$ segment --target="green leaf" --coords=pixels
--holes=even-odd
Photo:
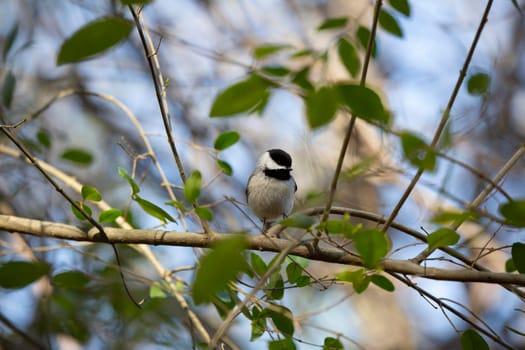
[[[474,330],[468,328],[461,336],[461,345],[463,350],[489,350],[489,346],[481,336]]]
[[[189,203],[194,203],[200,196],[201,187],[201,183],[202,177],[200,171],[193,171],[191,175],[186,179],[184,186],[184,195],[186,199]]]
[[[214,148],[219,151],[221,151],[225,149],[230,147],[239,141],[240,137],[240,134],[236,131],[228,131],[221,133],[215,140],[214,144]]]
[[[274,54],[285,49],[289,49],[291,47],[290,45],[274,44],[266,44],[257,47],[254,49],[253,56],[257,59],[261,59],[265,58],[270,55]]]
[[[334,18],[329,18],[325,20],[322,24],[318,26],[317,30],[319,31],[333,29],[338,29],[346,26],[348,19],[347,17],[338,17]]]
[[[351,76],[355,78],[358,74],[360,70],[360,59],[357,50],[348,38],[344,37],[341,37],[338,42],[338,51],[339,57],[344,66]]]
[[[217,160],[217,164],[222,171],[227,175],[230,176],[233,174],[233,170],[231,166],[228,162],[218,159]]]
[[[390,5],[390,6],[398,12],[408,17],[410,17],[411,12],[410,5],[408,1],[409,0],[390,0],[388,1]]]
[[[371,33],[369,29],[365,27],[361,26],[359,26],[359,27],[356,34],[359,42],[364,49],[367,50],[369,38],[370,38]],[[373,42],[372,55],[372,57],[376,57],[377,51],[377,44],[375,39]]]
[[[42,262],[14,261],[3,263],[0,267],[0,287],[8,289],[17,289],[22,288],[34,282],[49,273],[51,267],[47,264]]]
[[[307,66],[302,69],[296,72],[292,77],[292,82],[306,92],[312,92],[316,89],[315,88],[311,82],[309,77],[310,69],[310,68],[311,67]]]
[[[16,79],[12,71],[8,70],[3,83],[2,92],[2,102],[5,107],[9,109],[11,107],[15,90],[16,88]]]
[[[298,264],[294,262],[292,262],[288,264],[286,268],[286,272],[289,284],[290,283],[295,284],[297,280],[301,277],[303,271],[302,267]]]
[[[377,229],[368,229],[366,230],[362,230],[354,235],[353,238],[357,252],[363,260],[365,267],[372,268],[376,268],[381,260],[385,257],[388,251],[388,241],[383,232]]]
[[[359,294],[366,290],[370,282],[371,278],[367,276],[364,269],[359,269],[354,271],[344,270],[336,273],[336,277],[339,281],[352,283],[355,292]]]
[[[305,229],[306,230],[311,228],[317,221],[317,219],[311,216],[309,216],[301,214],[295,214],[285,219],[280,221],[279,224],[283,226],[296,228]]]
[[[99,214],[98,222],[103,223],[107,223],[114,222],[118,217],[122,216],[122,212],[121,210],[112,208],[104,211]]]
[[[264,333],[266,328],[267,328],[266,319],[264,318],[253,318],[251,324],[251,334],[250,341],[252,342],[261,337]],[[255,306],[252,309],[254,313],[257,310]]]
[[[464,222],[468,220],[474,220],[478,217],[474,212],[466,211],[461,212],[459,211],[439,211],[431,220],[431,222],[441,224],[451,223],[458,222]]]
[[[252,111],[268,97],[268,90],[271,84],[268,80],[263,78],[256,74],[252,74],[247,79],[232,85],[219,93],[212,105],[210,113],[210,117],[221,117],[232,116],[240,113]]]
[[[42,128],[40,128],[36,135],[38,142],[43,146],[48,149],[51,147],[51,139],[50,134],[46,129]]]
[[[338,98],[337,91],[328,86],[324,86],[315,91],[311,92],[305,96],[306,112],[307,118],[309,125],[312,129],[328,124],[334,117],[338,106]]]
[[[467,89],[469,94],[474,95],[483,95],[487,94],[489,89],[491,80],[489,75],[484,73],[477,73],[470,76],[467,81]]]
[[[508,259],[505,263],[505,271],[509,273],[516,271],[517,271],[517,269],[514,262],[512,258],[510,259]]]
[[[525,199],[521,199],[516,201],[510,201],[501,205],[499,208],[499,211],[509,225],[520,227],[525,227]]]
[[[293,314],[289,309],[285,307],[280,305],[272,304],[271,308],[267,308],[262,311],[260,317],[270,317],[275,326],[284,336],[288,337],[292,337],[294,332],[293,318]]]
[[[5,39],[3,47],[2,56],[3,60],[5,61],[15,41],[18,34],[19,27],[19,23],[15,23],[11,28]]]
[[[140,197],[139,195],[134,195],[133,198],[146,213],[160,220],[166,225],[166,220],[173,222],[177,222],[174,218],[164,210],[153,203]]]
[[[324,340],[323,346],[323,350],[343,350],[344,348],[340,340],[332,337],[326,337]]]
[[[97,202],[102,200],[102,197],[97,188],[88,185],[84,185],[81,190],[81,194],[84,200],[88,200],[90,201]]]
[[[311,283],[311,279],[309,276],[303,275],[302,275],[295,281],[295,285],[300,288],[304,287],[310,284]]]
[[[453,230],[449,228],[441,228],[428,235],[427,240],[428,245],[428,249],[431,250],[441,247],[453,245],[459,241],[460,237],[458,233]]]
[[[403,37],[403,32],[396,19],[387,11],[383,9],[382,9],[379,15],[379,26],[385,30],[386,31],[394,35],[399,37]]]
[[[90,281],[90,277],[82,272],[77,270],[70,270],[57,274],[53,277],[51,281],[53,285],[61,288],[70,289],[81,289]]]
[[[349,108],[352,113],[363,120],[371,122],[378,122],[382,124],[388,124],[389,118],[389,113],[384,108],[380,98],[376,92],[367,87],[354,84],[338,84],[337,88],[339,92],[340,103]]]
[[[83,166],[88,166],[92,163],[93,159],[93,156],[88,152],[84,150],[75,148],[70,148],[68,149],[62,153],[61,158]]]
[[[150,298],[154,299],[155,298],[165,298],[168,296],[165,291],[161,284],[158,282],[153,282],[150,287],[149,294]]]
[[[82,212],[78,210],[75,206],[71,205],[71,209],[73,213],[77,218],[78,219],[82,221],[87,220],[88,220],[82,213]],[[90,207],[88,206],[83,202],[76,201],[75,203],[81,208],[82,208],[85,213],[89,216],[93,215],[92,214],[92,211]]]
[[[265,289],[265,293],[270,300],[281,300],[284,296],[284,281],[280,272],[280,271],[276,270],[270,277],[266,285]]]
[[[270,341],[268,349],[271,350],[296,350],[296,347],[294,343],[292,338],[284,338],[286,339],[274,340]]]
[[[124,168],[120,167],[118,167],[118,173],[121,178],[123,178],[127,180],[132,190],[132,195],[134,195],[140,192],[140,188]]]
[[[341,220],[327,220],[324,226],[324,231],[329,234],[341,234],[348,238],[349,238],[359,231],[361,229],[361,225],[354,225],[349,222],[349,217]]]
[[[212,221],[213,219],[213,215],[212,211],[208,208],[207,207],[203,207],[197,206],[195,209],[196,214],[202,219],[208,221]]]
[[[403,132],[401,135],[401,142],[404,154],[411,164],[421,169],[430,171],[434,171],[436,167],[436,154],[434,150],[423,140],[419,137],[412,133],[408,132]]]
[[[520,274],[524,274],[525,272],[525,244],[517,242],[512,245],[511,252],[513,262],[515,267]]]
[[[57,64],[59,65],[87,60],[92,58],[116,45],[127,38],[133,28],[133,23],[126,19],[114,17],[106,17],[90,22],[78,30],[70,37],[63,42],[57,57]]]
[[[376,274],[371,276],[371,282],[381,288],[389,292],[391,292],[395,290],[395,286],[394,285],[389,279],[382,275]]]
[[[281,65],[268,65],[263,67],[262,66],[261,72],[265,73],[265,74],[278,77],[282,77],[288,75],[291,71],[287,68]]]
[[[251,258],[251,265],[253,269],[257,275],[261,276],[267,271],[268,267],[264,260],[257,254],[252,252],[250,256]]]
[[[217,243],[210,252],[202,257],[196,275],[192,290],[194,302],[198,304],[211,301],[216,293],[225,290],[229,282],[233,280],[242,271],[248,271],[249,267],[244,257],[243,251],[248,247],[246,237],[242,236],[235,236],[230,238],[224,239]]]

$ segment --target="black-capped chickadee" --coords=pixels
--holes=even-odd
[[[254,214],[263,221],[263,232],[267,227],[268,223],[277,219],[287,217],[292,210],[294,203],[294,195],[297,189],[296,183],[291,174],[292,159],[288,153],[280,149],[270,149],[261,155],[247,183],[246,194],[248,205]]]

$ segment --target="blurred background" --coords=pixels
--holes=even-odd
[[[345,32],[352,38],[359,26],[370,27],[374,1],[270,0],[174,1],[154,0],[142,12],[158,48],[158,56],[166,82],[172,129],[186,171],[200,170],[205,186],[201,203],[213,204],[212,228],[220,232],[258,231],[254,224],[223,196],[230,196],[244,202],[244,186],[258,156],[269,148],[283,148],[292,155],[294,173],[298,186],[296,210],[322,205],[332,177],[349,116],[340,114],[331,124],[311,131],[305,119],[303,100],[291,89],[275,89],[263,113],[225,118],[209,118],[210,107],[217,93],[264,65],[283,65],[294,72],[311,65],[310,78],[314,84],[353,80],[337,57],[336,43],[343,30],[317,31],[318,26],[330,17],[349,17]],[[140,156],[146,151],[136,129],[120,109],[102,99],[80,93],[57,99],[40,114],[35,113],[66,89],[102,93],[121,101],[138,118],[178,196],[181,182],[166,139],[151,78],[136,30],[124,44],[91,61],[57,67],[56,56],[63,41],[84,24],[106,15],[131,16],[118,1],[74,1],[0,0],[0,44],[5,46],[11,32],[17,30],[10,54],[1,58],[0,73],[4,96],[10,75],[17,81],[11,98],[3,103],[8,124],[32,117],[17,133],[37,156],[86,184],[96,186],[113,207],[129,210],[133,223],[140,228],[159,227],[159,221],[143,214],[130,200],[129,184],[118,175],[117,166],[135,170],[143,197],[160,205],[169,199],[150,158]],[[61,269],[81,269],[101,278],[97,287],[55,297],[53,317],[42,298],[47,293],[37,286],[17,291],[0,290],[0,312],[22,329],[40,336],[58,334],[57,347],[66,349],[133,348],[191,348],[191,338],[183,314],[174,301],[148,304],[153,312],[140,316],[126,304],[116,272],[94,257],[113,259],[109,248],[0,234],[0,258],[5,261],[24,253],[22,247],[31,247],[32,253]],[[392,131],[411,130],[430,142],[440,120],[484,11],[485,1],[410,1],[410,15],[398,14],[386,1],[383,7],[393,15],[403,32],[398,36],[380,28],[377,37],[377,56],[372,60],[367,83],[382,95],[383,102],[392,112]],[[490,179],[523,143],[525,132],[525,22],[512,1],[495,1],[467,74],[485,73],[490,77],[490,89],[480,97],[461,87],[444,138],[446,154],[475,168]],[[342,334],[345,348],[386,349],[421,349],[460,348],[458,336],[467,326],[401,283],[393,294],[372,288],[357,296],[350,287],[334,286],[325,291],[315,286],[286,292],[285,302],[300,320],[295,334],[305,342],[295,344],[301,349],[317,349],[326,335]],[[388,216],[417,169],[404,162],[398,136],[359,121],[352,137],[335,204]],[[436,173],[425,174],[396,220],[412,228],[433,231],[428,219],[440,208],[464,208],[486,186],[486,180],[458,165],[440,157]],[[69,207],[36,170],[4,151],[0,153],[0,213],[4,214],[78,224]],[[473,311],[516,348],[525,347],[523,337],[508,329],[525,330],[522,302],[499,286],[416,280],[418,286],[441,298],[448,298]],[[501,228],[493,221],[483,220],[460,227],[466,253],[476,256],[476,247],[502,247],[520,240],[524,231]],[[155,247],[154,251],[169,269],[195,265],[196,253],[189,248]],[[221,132],[236,129],[242,140],[218,156],[233,168],[232,177],[220,173],[212,143]],[[519,160],[501,186],[514,198],[524,198],[525,161]],[[410,238],[392,229],[393,259],[411,258],[423,248]],[[239,321],[229,334],[241,349],[266,349],[266,338],[250,344],[250,323]],[[147,264],[134,250],[122,248],[125,263],[143,279],[156,278]],[[494,270],[503,271],[509,254],[499,250],[480,261]],[[264,59],[254,59],[254,49],[268,43],[290,47]],[[66,149],[81,149],[94,158],[81,166],[62,157]],[[211,330],[222,322],[213,308],[199,307],[197,311]],[[312,262],[308,267],[314,276],[329,276],[343,267]],[[496,192],[480,207],[495,215],[504,197]],[[7,325],[0,323],[0,333],[7,349],[12,335]],[[453,267],[436,253],[429,265]],[[319,54],[291,59],[292,53],[309,49]],[[199,230],[199,224],[188,218],[188,230]],[[191,282],[191,271],[179,272],[180,277]],[[181,224],[168,224],[164,229],[183,230]],[[146,294],[145,284],[137,283],[136,289]]]

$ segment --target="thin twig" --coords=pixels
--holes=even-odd
[[[431,149],[435,148],[446,125],[449,119],[451,110],[455,102],[457,96],[465,77],[482,32],[488,19],[488,15],[492,6],[493,0],[488,0],[486,7],[464,63],[461,69],[458,79],[443,113],[439,124],[434,134],[434,136],[430,145]],[[422,175],[425,169],[420,168],[415,175],[408,186],[393,210],[391,214],[383,227],[383,231],[386,232],[395,219]]]

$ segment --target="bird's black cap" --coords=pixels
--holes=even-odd
[[[269,153],[271,158],[279,165],[284,166],[288,168],[290,168],[292,164],[292,160],[290,155],[286,152],[280,149],[272,149],[268,150],[268,154]]]

